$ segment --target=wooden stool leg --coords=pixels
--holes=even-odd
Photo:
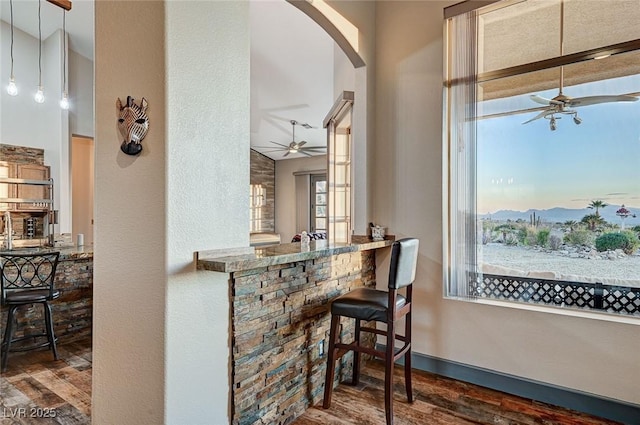
[[[360,359],[361,355],[358,350],[354,350],[354,361],[353,366],[352,385],[359,385],[360,367]],[[356,343],[359,348],[360,344],[360,330],[361,324],[359,319],[354,319],[356,320],[355,325],[355,333],[354,338]]]
[[[408,402],[411,403],[413,402],[412,384],[412,368],[411,345],[411,311],[406,315],[405,322],[405,344],[409,344],[409,348],[404,356],[404,364],[405,384]]]
[[[338,330],[340,317],[339,315],[332,315],[331,319],[329,343],[328,355],[326,371],[323,407],[325,409],[330,408],[333,386],[335,367],[335,359],[337,351],[335,344],[339,336]]]
[[[395,341],[395,327],[393,322],[387,323],[387,336],[385,358],[385,403],[386,421],[387,425],[393,425],[393,381],[394,363]]]

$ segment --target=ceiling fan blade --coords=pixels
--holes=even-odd
[[[311,157],[312,155],[307,152],[304,150],[299,150],[298,153],[301,153],[307,156]]]
[[[522,124],[526,124],[538,119],[542,118],[551,112],[547,110],[544,110],[537,115],[530,119],[522,123]]]
[[[536,95],[530,95],[530,99],[535,102],[546,106],[554,104],[562,104],[562,102],[556,101],[552,99],[543,98],[543,97]]]
[[[287,157],[291,152],[290,150],[287,150],[283,156],[283,157]]]
[[[305,141],[301,141],[297,143],[297,147],[299,148],[303,146],[308,142]]]
[[[287,149],[290,147],[288,146],[277,142],[271,141],[269,142],[272,143],[276,145],[280,146]]]
[[[592,105],[596,104],[614,102],[633,102],[638,100],[638,97],[631,96],[627,95],[604,95],[600,96],[591,96],[574,98],[569,100],[567,104],[569,106],[575,107],[582,106]]]

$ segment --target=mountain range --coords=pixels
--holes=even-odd
[[[547,223],[554,223],[558,222],[563,223],[570,220],[579,221],[586,215],[595,213],[594,209],[585,208],[581,209],[572,209],[560,207],[555,207],[548,209],[530,209],[526,211],[504,210],[500,210],[493,213],[480,215],[480,218],[487,219],[489,218],[495,221],[515,221],[519,219],[529,221],[535,211],[536,220],[539,216],[541,221]],[[616,215],[616,211],[622,207],[618,205],[609,205],[604,208],[599,209],[600,216],[608,222],[614,224],[622,224],[621,218]],[[637,217],[629,216],[625,221],[625,227],[629,228],[640,224],[640,208],[628,207],[624,207]]]

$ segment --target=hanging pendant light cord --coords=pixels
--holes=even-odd
[[[43,86],[42,85],[41,78],[42,73],[41,58],[42,33],[41,32],[41,0],[39,0],[38,5],[38,20],[39,42],[39,56],[38,60],[39,66],[39,87]]]
[[[13,11],[13,0],[10,0],[10,10],[11,32],[10,54],[11,60],[11,75],[10,77],[12,81],[14,78],[14,57],[13,53],[14,41],[14,32]]]
[[[67,92],[66,81],[66,11],[67,10],[63,9],[63,92],[65,93]]]

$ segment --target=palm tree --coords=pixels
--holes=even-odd
[[[574,220],[568,220],[564,222],[564,225],[568,227],[570,231],[573,231],[578,224],[579,223]]]
[[[584,216],[581,221],[581,222],[586,224],[591,231],[595,231],[597,227],[602,225],[607,222],[603,219],[603,218],[596,214],[591,214]]]
[[[588,208],[593,209],[595,209],[595,214],[596,216],[600,216],[599,211],[600,208],[604,208],[609,205],[607,204],[601,200],[593,200],[588,206]]]

